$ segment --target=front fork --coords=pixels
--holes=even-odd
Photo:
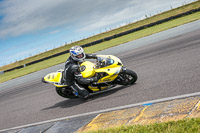
[[[126,70],[126,67],[122,67],[121,72],[122,73],[126,72],[127,68]]]
[[[121,74],[125,73],[127,69],[125,68],[127,67],[122,67],[122,68],[119,74],[117,75],[119,76],[115,79],[114,83],[119,85],[123,85],[124,78],[123,78]]]

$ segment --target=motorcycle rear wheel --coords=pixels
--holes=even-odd
[[[61,96],[62,97],[72,99],[77,98],[77,96],[75,96],[70,88],[66,87],[67,88],[60,87],[56,87],[56,90],[57,94]]]

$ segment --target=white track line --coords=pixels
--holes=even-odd
[[[85,113],[76,115],[70,116],[54,119],[41,122],[29,124],[20,126],[7,129],[0,130],[0,132],[2,132],[10,130],[14,130],[22,128],[26,128],[31,126],[35,126],[47,123],[60,121],[63,120],[79,117],[84,116],[96,114],[103,113],[116,110],[124,109],[133,107],[141,105],[147,104],[151,103],[150,104],[162,102],[172,100],[184,98],[195,96],[196,96],[200,95],[200,92],[195,92],[197,93],[194,93],[182,95],[172,97],[164,98],[148,101],[143,102],[139,103],[131,104],[117,107],[101,110],[96,111],[92,112]]]

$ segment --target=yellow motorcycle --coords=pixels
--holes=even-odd
[[[112,88],[116,86],[117,85],[125,85],[125,86],[134,84],[137,80],[137,74],[133,71],[124,67],[121,61],[118,57],[111,55],[97,55],[98,58],[96,62],[86,61],[80,64],[80,71],[83,77],[86,78],[90,78],[94,76],[98,75],[99,79],[97,82],[85,85],[79,84],[82,86],[90,93],[93,93]],[[46,83],[50,83],[56,86],[56,92],[61,96],[65,98],[78,98],[74,94],[72,89],[65,84],[63,82],[63,78],[64,70],[57,70],[59,71],[48,74],[43,78],[42,77],[42,82]]]

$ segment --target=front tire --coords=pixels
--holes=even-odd
[[[72,99],[77,98],[77,96],[75,96],[70,88],[68,87],[62,88],[64,87],[56,87],[56,90],[57,94],[61,96],[62,97]]]
[[[130,85],[134,84],[137,80],[138,78],[137,74],[133,71],[129,69],[128,69],[124,72],[120,73],[118,78],[120,81],[120,85]]]

